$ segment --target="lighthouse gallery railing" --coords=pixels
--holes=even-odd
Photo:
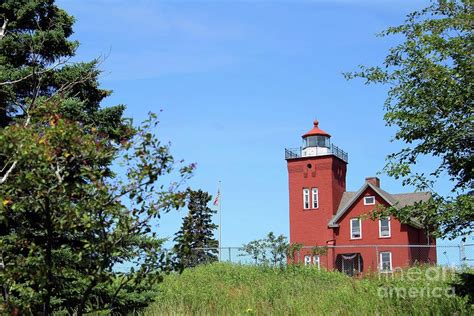
[[[332,154],[344,161],[348,163],[348,156],[347,152],[344,151],[332,143],[331,145],[328,149],[328,151],[322,154],[309,155],[312,156],[320,156],[325,155]],[[302,146],[297,148],[285,148],[285,158],[286,160],[290,159],[294,159],[304,157],[302,154],[303,150]]]

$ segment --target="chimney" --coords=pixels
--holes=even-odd
[[[380,179],[377,177],[366,177],[365,181],[368,182],[377,187],[380,188]]]

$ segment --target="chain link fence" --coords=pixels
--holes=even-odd
[[[304,246],[281,253],[270,247],[251,252],[247,251],[244,247],[231,247],[213,248],[217,253],[217,257],[211,258],[211,261],[229,262],[239,264],[269,265],[276,266],[290,264],[312,265],[331,270],[338,270],[351,275],[364,272],[387,271],[423,264],[435,265],[453,268],[474,267],[474,243],[472,244],[446,245],[347,245],[325,246]],[[210,249],[195,249],[192,251],[199,252],[207,251]]]
[[[301,246],[288,249],[266,247],[250,251],[244,247],[198,248],[191,250],[192,255],[186,259],[197,262],[185,262],[188,267],[220,261],[248,265],[284,266],[290,264],[315,266],[322,269],[337,270],[350,275],[356,275],[368,272],[388,272],[413,266],[429,264],[454,269],[460,269],[468,267],[474,267],[474,242],[469,244],[435,245],[346,245],[324,246]],[[126,272],[130,270],[131,264],[124,264],[116,267],[117,271]],[[169,256],[174,256],[172,252],[162,250]]]

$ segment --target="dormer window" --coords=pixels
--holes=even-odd
[[[375,205],[375,197],[373,196],[365,196],[364,199],[364,205]]]

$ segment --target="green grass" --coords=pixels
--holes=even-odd
[[[339,273],[303,267],[289,267],[285,269],[227,264],[212,264],[186,270],[180,275],[172,275],[166,278],[160,286],[160,294],[155,303],[145,310],[144,315],[260,315],[268,314],[277,315],[399,315],[469,315],[473,311],[466,298],[442,296],[438,298],[418,295],[410,298],[408,293],[403,297],[395,295],[384,298],[379,295],[380,287],[411,289],[421,289],[448,288],[451,281],[450,273],[442,280],[430,281],[425,277],[419,276],[413,281],[399,275],[386,279],[380,279],[378,275],[366,276],[360,279],[351,278]]]

